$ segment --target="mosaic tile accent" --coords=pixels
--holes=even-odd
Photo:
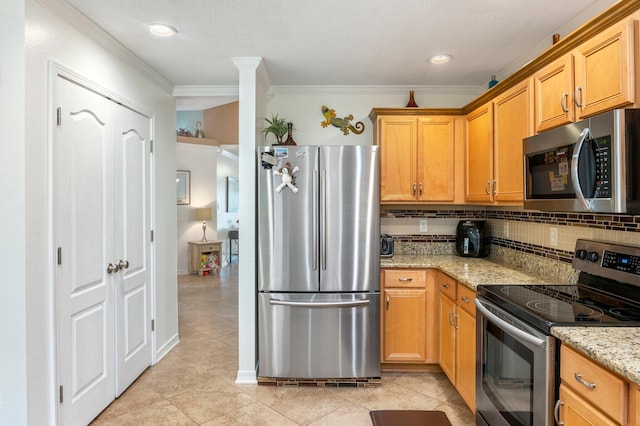
[[[562,262],[568,263],[572,262],[574,252],[539,246],[506,239],[490,237],[489,240],[492,247],[501,247],[516,251],[543,257]]]
[[[561,226],[570,226],[594,228],[618,231],[640,232],[640,216],[626,215],[596,214],[565,213],[521,211],[495,211],[489,210],[485,212],[485,218],[514,221],[520,221],[538,223]]]
[[[358,388],[381,387],[381,377],[357,378],[323,379],[282,378],[262,377],[258,377],[258,385],[285,387],[354,387]]]

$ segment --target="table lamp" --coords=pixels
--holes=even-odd
[[[197,208],[195,211],[195,215],[197,220],[202,220],[203,237],[201,241],[203,242],[207,242],[206,235],[206,221],[212,219],[212,209],[207,207],[203,207],[201,208]]]

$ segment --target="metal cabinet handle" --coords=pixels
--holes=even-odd
[[[121,260],[120,260],[118,264],[119,270],[128,269],[129,265],[129,263],[126,259],[125,261]]]
[[[419,185],[419,195],[422,196],[423,194],[423,185],[421,182]]]
[[[446,289],[450,288],[448,287],[450,286],[446,283],[444,282],[440,284]]]
[[[576,106],[581,108],[583,106],[582,101],[582,88],[581,86],[577,86],[574,93],[574,102]]]
[[[453,319],[452,320],[453,314],[452,310],[450,313],[449,311],[448,317],[448,321],[450,325],[454,326]]]
[[[454,313],[453,316],[453,322],[452,324],[456,330],[457,329],[460,327],[456,324],[458,324],[458,321],[459,315]]]
[[[560,426],[564,425],[564,422],[560,421],[559,416],[559,411],[561,406],[564,405],[563,401],[559,399],[556,403],[554,409],[554,418],[556,422],[557,426]]]
[[[468,297],[464,296],[463,297],[462,295],[461,300],[466,303],[470,303],[471,301]]]
[[[574,373],[574,376],[577,381],[586,387],[590,389],[594,389],[596,386],[596,384],[587,381],[582,378],[582,374],[580,373]]]
[[[568,93],[564,92],[561,98],[561,107],[563,111],[565,113],[569,111],[568,107],[566,105],[566,100],[568,100]]]
[[[416,189],[417,189],[416,183],[413,183],[412,187],[413,189],[413,194],[415,197],[416,193]]]
[[[412,280],[412,278],[399,278],[398,280],[401,282],[411,282]]]
[[[485,192],[488,196],[490,193],[490,186],[491,184],[489,180],[488,179],[485,183]]]
[[[110,274],[118,272],[120,268],[118,265],[114,265],[111,263],[109,263],[107,267],[107,272]]]
[[[386,310],[389,310],[390,300],[389,296],[386,296],[385,300],[386,302]]]
[[[496,185],[497,181],[494,179],[491,184],[491,192],[494,196],[496,193]]]

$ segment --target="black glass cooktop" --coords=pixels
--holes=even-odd
[[[478,287],[478,294],[503,309],[511,312],[520,318],[541,329],[547,331],[553,326],[562,325],[589,326],[640,326],[640,303],[613,295],[607,294],[597,289],[581,284],[575,285],[482,285]],[[637,288],[630,291],[638,292]]]

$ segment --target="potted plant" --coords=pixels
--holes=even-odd
[[[269,125],[262,130],[265,135],[272,133],[276,138],[278,144],[282,144],[284,135],[288,133],[288,124],[285,118],[279,118],[277,114],[273,115],[272,113],[271,119],[265,118],[265,120]]]

